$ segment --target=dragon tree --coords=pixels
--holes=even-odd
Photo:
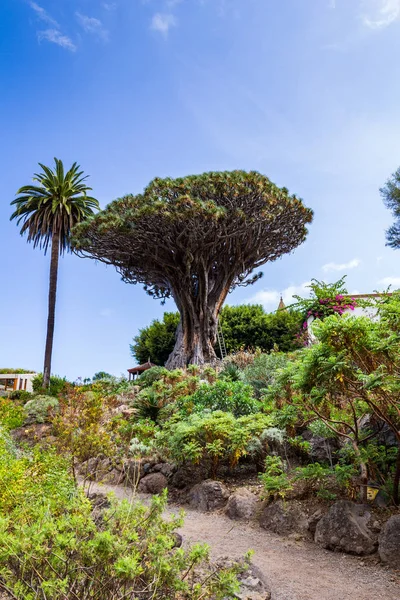
[[[182,367],[190,363],[200,364],[214,361],[216,357],[214,349],[217,333],[218,314],[228,294],[236,287],[254,283],[262,274],[253,272],[262,265],[292,251],[305,240],[307,233],[306,224],[312,221],[313,212],[286,189],[277,187],[266,177],[256,172],[233,171],[229,172],[214,172],[174,179],[154,179],[141,194],[125,196],[112,202],[102,211],[75,228],[73,244],[77,253],[115,266],[125,282],[143,284],[148,294],[159,299],[173,298],[180,314],[175,346],[166,364],[168,368]]]

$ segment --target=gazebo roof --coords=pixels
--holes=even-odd
[[[156,365],[152,363],[149,361],[147,361],[147,362],[141,365],[128,369],[128,372],[132,374],[140,373],[149,369],[156,366]]]

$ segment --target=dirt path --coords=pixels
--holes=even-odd
[[[400,573],[395,573],[375,563],[375,558],[361,559],[347,555],[337,554],[324,550],[309,542],[299,542],[271,534],[255,525],[235,522],[218,513],[205,514],[185,508],[186,515],[184,527],[179,531],[183,535],[184,543],[197,542],[204,542],[210,545],[213,557],[225,556],[234,557],[242,556],[249,548],[254,550],[253,562],[264,573],[272,594],[272,600],[400,600]],[[112,490],[118,498],[130,498],[133,492],[121,486],[91,484],[91,491],[107,493]],[[167,515],[177,511],[178,507],[170,505],[167,510]],[[141,494],[141,499],[147,498]]]

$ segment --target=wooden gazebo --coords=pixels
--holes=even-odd
[[[147,362],[141,365],[128,369],[129,377],[129,381],[134,380],[138,377],[145,371],[151,368],[157,366],[148,360]]]

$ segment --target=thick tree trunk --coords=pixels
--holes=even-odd
[[[177,329],[175,346],[166,363],[166,367],[170,369],[182,368],[190,364],[196,364],[201,365],[205,363],[214,363],[217,358],[214,348],[216,342],[217,332],[218,315],[216,306],[211,307],[207,306],[200,311],[200,314],[194,311],[187,310],[181,310],[181,320]]]
[[[50,383],[51,365],[55,319],[55,312],[58,270],[59,250],[59,235],[54,233],[52,240],[50,270],[49,290],[48,301],[48,313],[47,330],[45,351],[43,375],[43,387],[48,388]]]

